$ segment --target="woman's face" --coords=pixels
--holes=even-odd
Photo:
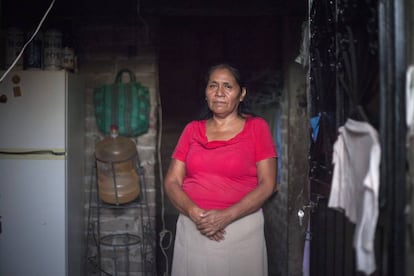
[[[246,92],[245,88],[241,88],[232,74],[228,69],[224,68],[220,68],[212,72],[209,78],[205,92],[208,105],[209,109],[216,115],[226,116],[233,113],[237,113],[238,106],[245,96]]]

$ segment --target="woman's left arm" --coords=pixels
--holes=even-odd
[[[214,210],[206,211],[203,215],[203,219],[196,225],[202,234],[208,236],[214,235],[218,231],[225,228],[230,223],[238,219],[254,212],[261,208],[264,202],[276,191],[277,187],[276,179],[277,171],[276,158],[269,158],[258,162],[257,165],[258,185],[253,191],[248,194],[240,201],[234,205],[224,210]]]
[[[232,206],[227,209],[233,219],[232,221],[236,220],[244,216],[252,213],[256,211],[261,208],[264,202],[276,191],[277,187],[276,179],[277,171],[276,158],[270,158],[257,162],[258,187],[248,194],[240,201],[236,204]]]

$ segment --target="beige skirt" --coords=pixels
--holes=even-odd
[[[262,210],[256,212],[236,221],[229,225],[226,229],[225,239],[219,242],[213,241],[201,234],[196,228],[194,223],[187,217],[180,214],[177,223],[172,269],[172,276],[267,276],[268,274],[266,245],[264,235],[264,220]]]

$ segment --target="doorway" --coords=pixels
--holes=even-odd
[[[162,117],[161,161],[163,174],[166,173],[171,155],[181,132],[187,123],[192,120],[197,119],[204,105],[204,80],[205,74],[209,67],[215,64],[224,62],[229,63],[238,68],[248,83],[248,93],[255,93],[255,89],[249,89],[249,80],[253,81],[264,72],[282,72],[287,63],[291,62],[298,54],[301,37],[301,24],[306,16],[306,2],[301,9],[294,10],[293,15],[286,9],[278,14],[241,14],[210,16],[200,16],[188,15],[174,16],[168,15],[161,17],[160,24],[159,75],[159,88],[161,97]],[[167,229],[171,231],[173,241],[175,229],[175,223],[178,213],[165,196],[165,203],[158,202],[158,214],[165,213],[165,222],[161,221],[162,215],[157,215],[158,227],[157,232],[162,231],[163,222]],[[157,254],[158,274],[165,270],[165,257],[160,250]],[[171,265],[173,245],[165,250],[168,257],[167,262]]]

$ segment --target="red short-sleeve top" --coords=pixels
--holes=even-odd
[[[190,122],[185,128],[181,135],[174,151],[172,157],[185,163],[186,169],[186,173],[182,188],[192,201],[196,203],[200,208],[207,209],[224,209],[238,202],[258,185],[256,163],[265,159],[278,157],[274,142],[268,126],[265,120],[259,117],[247,117],[242,131],[232,138],[225,141],[208,141],[206,134],[206,121],[204,120]]]

